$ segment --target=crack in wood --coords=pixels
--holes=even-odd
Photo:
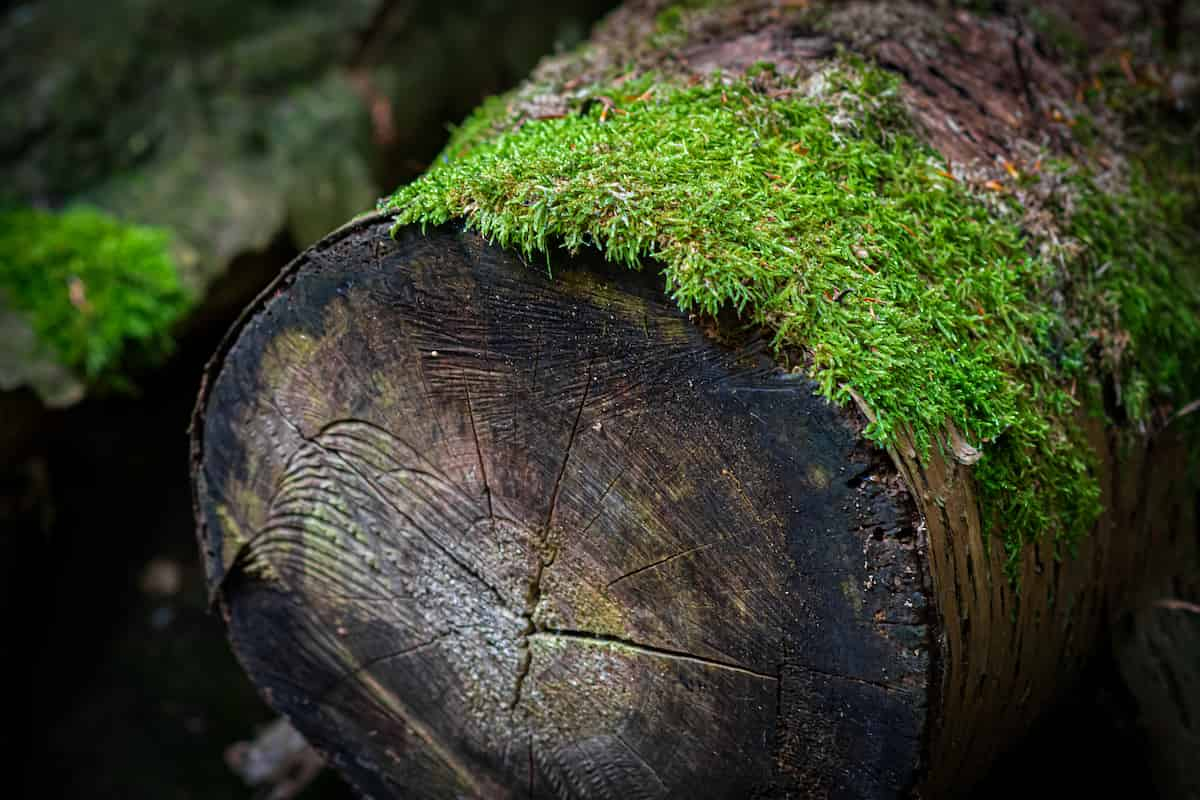
[[[531,667],[532,655],[528,640],[532,632],[533,623],[531,617],[523,614],[526,620],[526,628],[522,630],[517,646],[520,652],[518,659],[517,672],[514,687],[513,695],[510,701],[509,710],[513,712],[519,704],[522,696],[523,684]]]
[[[910,694],[912,690],[884,682],[851,676],[819,669],[812,666],[793,662],[789,662],[785,666],[833,679],[876,688],[891,693]]]
[[[467,402],[468,417],[470,422],[477,458],[484,486],[484,493],[487,504],[488,517],[494,525],[495,519],[493,507],[492,495],[479,439],[470,388],[470,381],[464,377],[464,386]]]
[[[607,647],[628,651],[641,655],[690,663],[706,667],[725,670],[764,680],[779,681],[779,676],[758,671],[741,664],[708,658],[687,651],[675,650],[647,644],[615,636],[585,631],[550,628],[542,628],[529,634],[528,639],[554,639],[570,641],[588,646]]]
[[[575,415],[562,461],[553,488],[546,521],[538,541],[537,563],[526,593],[526,603],[521,615],[526,624],[519,637],[518,646],[522,652],[519,658],[513,696],[509,708],[513,711],[520,702],[524,682],[531,666],[532,654],[528,641],[530,636],[538,630],[534,617],[541,598],[541,582],[545,569],[553,564],[557,553],[547,555],[545,551],[559,498],[562,483],[578,433],[581,418],[589,396],[596,357],[594,353],[588,363],[581,400]]]
[[[610,581],[606,585],[606,590],[610,589],[616,584],[622,581],[647,571],[711,547],[721,543],[721,541],[716,542],[711,542],[693,547],[660,559],[651,563],[628,572]]]
[[[616,484],[626,473],[627,469],[622,468],[618,473],[607,485],[596,502],[597,508],[596,513],[593,515],[580,532],[579,536],[581,537],[587,534],[598,520],[603,512],[603,503],[612,491]]]
[[[500,607],[507,610],[508,604],[497,589],[473,568],[421,527],[415,520],[388,497],[386,493],[368,476],[352,464],[340,451],[328,450],[331,456],[340,460],[360,477],[378,499],[391,508],[402,517],[423,537],[448,559],[490,592]],[[317,443],[318,447],[324,448],[324,445]]]
[[[447,638],[454,635],[455,631],[447,631],[422,642],[391,652],[379,655],[366,660],[338,677],[329,687],[318,696],[317,703],[322,705],[331,693],[336,691],[347,682],[356,678],[362,673],[387,660],[417,653],[427,649]]]
[[[322,442],[328,441],[327,448],[340,452],[345,452],[371,462],[359,453],[342,445],[343,439],[358,445],[385,460],[400,463],[392,445],[397,443],[408,449],[412,457],[425,464],[427,468],[401,466],[385,470],[372,463],[380,476],[391,476],[405,474],[423,477],[454,493],[469,507],[476,499],[464,490],[440,469],[437,464],[422,456],[415,447],[390,431],[366,420],[342,419],[323,427],[317,438]],[[384,438],[389,446],[385,447],[368,436],[364,437],[359,429]]]
[[[577,437],[580,421],[589,396],[593,374],[593,369],[596,358],[594,354],[589,361],[585,379],[585,384],[580,403],[574,419],[562,463],[553,487],[547,518],[542,534],[542,544],[544,545],[549,535],[560,494],[562,481],[565,475],[573,447]]]
[[[533,741],[532,734],[527,738],[528,744],[528,796],[530,800],[534,797],[534,768]]]
[[[614,735],[618,742],[626,748],[650,773],[658,783],[662,791],[667,794],[669,787],[650,763],[617,732]]]
[[[596,501],[596,511],[577,536],[583,538],[592,528],[602,515],[604,510],[603,503],[612,492],[616,485],[628,472],[628,466],[622,466],[617,473],[609,482]],[[642,429],[642,423],[646,413],[644,408],[639,411],[632,433],[628,439],[635,442]]]

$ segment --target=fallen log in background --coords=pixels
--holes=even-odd
[[[1196,492],[1185,479],[1186,449],[1169,424],[1144,435],[1087,422],[1105,511],[1073,557],[1057,558],[1053,542],[1030,543],[1017,560],[1018,589],[1005,573],[1003,544],[984,535],[970,455],[951,448],[922,457],[902,436],[886,454],[862,436],[871,408],[836,409],[821,398],[816,384],[779,367],[756,332],[727,319],[690,318],[669,304],[653,280],[615,269],[596,255],[556,253],[544,272],[456,225],[392,232],[390,216],[354,222],[304,253],[247,313],[215,360],[200,400],[193,444],[200,530],[212,588],[227,617],[234,650],[267,698],[364,793],[373,796],[905,796],[941,796],[968,787],[1078,672],[1101,640],[1104,625],[1149,583],[1195,553]],[[1004,147],[995,118],[959,108],[960,91],[916,104],[932,120],[956,109],[992,138],[961,135],[965,126],[936,128],[930,138],[980,155]],[[768,17],[752,35],[798,59],[827,56],[828,47],[784,36]],[[712,33],[706,57],[740,60],[763,49]],[[1051,75],[1050,66],[1028,53],[1000,71]],[[964,87],[973,70],[992,69],[961,58],[940,64]],[[898,51],[876,42],[865,48],[884,60]]]

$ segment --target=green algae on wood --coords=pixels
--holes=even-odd
[[[123,369],[163,358],[172,347],[170,328],[190,306],[190,297],[182,287],[169,251],[170,237],[163,229],[127,224],[96,210],[79,207],[56,213],[27,208],[0,209],[0,292],[11,306],[25,315],[39,340],[61,364],[91,383],[121,383]]]

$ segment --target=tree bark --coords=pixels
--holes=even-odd
[[[1021,556],[1019,590],[1006,578],[1001,541],[985,537],[970,466],[950,451],[919,458],[910,441],[883,452],[863,439],[869,408],[833,408],[810,380],[777,367],[762,339],[730,319],[688,318],[652,282],[587,255],[553,254],[545,271],[455,225],[390,234],[391,219],[375,215],[346,226],[303,254],[245,314],[211,364],[192,431],[199,530],[214,598],[227,618],[233,648],[264,695],[367,796],[778,797],[940,797],[965,789],[1020,736],[1097,649],[1107,619],[1196,548],[1196,487],[1184,478],[1187,449],[1169,424],[1145,435],[1086,423],[1099,460],[1105,512],[1075,557],[1056,558],[1050,543],[1030,545]],[[907,74],[911,106],[935,146],[963,162],[1003,156],[1045,125],[1031,107],[1072,87],[1017,29],[959,13],[955,40],[877,37],[860,25],[842,41]],[[828,52],[828,44],[791,36],[768,12],[746,38],[717,32],[678,59],[700,71],[770,56],[801,61]],[[621,12],[643,22],[658,6],[643,2]],[[938,20],[928,9],[907,10],[911,19]],[[1025,108],[1010,121],[987,109]]]

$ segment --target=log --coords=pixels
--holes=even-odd
[[[968,789],[1066,687],[1107,635],[1104,624],[1196,547],[1197,488],[1186,472],[1187,439],[1170,413],[1141,428],[1079,416],[1103,510],[1073,548],[1036,537],[1016,548],[990,527],[975,465],[981,455],[949,424],[939,447],[924,449],[913,427],[882,443],[872,433],[873,397],[834,405],[804,347],[775,349],[759,318],[680,311],[653,270],[630,273],[597,248],[544,246],[544,266],[458,222],[398,225],[389,212],[354,221],[303,253],[245,313],[209,366],[191,432],[198,529],[213,596],[225,616],[233,649],[265,697],[367,797],[486,797],[941,797]],[[550,61],[496,126],[508,130],[584,113],[603,125],[616,101],[567,102],[600,53],[628,55],[688,71],[745,70],[764,58],[803,71],[832,57],[834,38],[906,73],[906,106],[926,140],[976,169],[960,179],[985,186],[1010,167],[987,159],[1017,152],[1042,121],[999,121],[982,104],[1069,102],[1071,84],[1012,22],[905,6],[911,39],[902,42],[866,29],[894,11],[857,3],[813,35],[791,4],[745,3],[684,18],[687,40],[641,36],[664,20],[660,3],[633,3],[597,31],[585,61]],[[1015,56],[1002,64],[981,54],[995,48]],[[546,104],[547,75],[563,92]],[[933,63],[941,70],[918,74],[914,60]],[[764,84],[762,93],[798,91]]]
[[[432,796],[466,791],[486,795],[600,785],[630,797],[659,786],[729,795],[767,785],[775,750],[798,755],[843,715],[863,730],[830,740],[825,757],[840,763],[880,763],[870,780],[899,788],[908,782],[923,730],[930,655],[925,576],[917,556],[918,518],[891,470],[859,444],[856,418],[821,402],[805,378],[777,374],[759,348],[722,349],[650,289],[599,280],[597,259],[555,263],[551,282],[469,232],[389,237],[390,219],[373,219],[356,225],[310,254],[238,338],[206,401],[201,498],[207,513],[209,574],[224,585],[232,641],[256,684],[323,750],[364,745],[347,727],[375,732],[356,757],[396,768],[356,785],[368,795],[390,796],[404,786],[422,786]],[[885,591],[864,598],[864,552]],[[708,772],[717,753],[721,778]]]

